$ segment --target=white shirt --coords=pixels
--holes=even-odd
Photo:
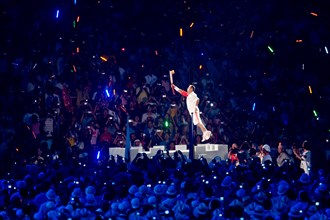
[[[307,150],[309,151],[304,151],[301,157],[302,158],[301,161],[300,168],[302,168],[306,174],[309,174],[311,166],[311,151]]]
[[[187,108],[190,114],[194,113],[196,109],[197,104],[196,104],[199,99],[197,96],[195,92],[191,92],[190,95],[189,93],[186,99],[186,102]]]
[[[263,164],[268,160],[272,162],[272,158],[268,153],[266,156],[265,154],[262,158],[261,163]]]

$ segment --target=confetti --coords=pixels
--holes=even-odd
[[[311,16],[312,15],[316,17],[318,16],[318,14],[313,12],[311,12]]]
[[[159,51],[155,50],[155,55],[158,56],[158,52]]]
[[[309,90],[309,93],[312,94],[312,90],[311,86],[308,86]]]
[[[256,103],[253,103],[252,111],[256,110],[255,109]]]
[[[106,62],[108,61],[107,58],[103,57],[105,56],[100,56],[101,59]]]
[[[274,51],[269,45],[268,47],[269,51],[272,53],[274,53]]]
[[[74,64],[73,66],[73,70],[76,74],[76,68]]]
[[[200,65],[199,67],[200,71],[202,69],[202,65]]]
[[[250,35],[250,39],[252,39],[254,34],[254,31],[252,31]]]
[[[183,35],[183,30],[184,29],[180,28],[180,37],[184,36]]]
[[[76,53],[79,53],[80,52],[80,48],[78,46],[76,49]]]
[[[316,111],[317,110],[313,110],[313,113],[315,117],[318,117],[318,115]]]
[[[194,24],[194,23],[193,21],[190,25],[190,28],[192,28]]]
[[[297,38],[296,43],[302,43],[304,41],[300,39],[298,39]]]
[[[325,45],[325,50],[326,54],[328,54],[328,50],[326,46]]]
[[[120,107],[126,114],[127,111],[125,107],[126,106],[121,105]]]
[[[57,10],[56,14],[56,18],[60,17],[59,16],[59,10]]]
[[[74,19],[73,24],[73,28],[77,27],[76,26],[76,21]]]
[[[35,140],[37,138],[35,132],[33,130],[32,133]]]
[[[80,20],[80,16],[77,16],[76,22],[78,23]]]

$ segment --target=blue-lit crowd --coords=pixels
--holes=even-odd
[[[243,101],[245,97],[230,96],[210,79],[209,74],[205,74],[198,83],[192,82],[200,99],[201,118],[213,135],[207,143],[228,144],[228,158],[215,157],[211,162],[203,158],[197,160],[188,158],[179,151],[172,156],[168,155],[168,150],[174,150],[177,144],[189,145],[191,141],[196,145],[201,143],[201,131],[193,126],[193,138],[189,137],[191,118],[186,109],[184,97],[172,93],[167,71],[145,73],[142,69],[131,71],[113,57],[101,57],[92,58],[89,68],[72,70],[58,75],[55,65],[39,63],[34,66],[23,90],[12,94],[6,98],[14,106],[18,104],[21,108],[13,113],[19,119],[11,117],[10,111],[3,117],[2,156],[3,160],[0,198],[2,219],[223,219],[326,219],[330,218],[329,195],[329,178],[327,169],[312,168],[311,152],[315,153],[312,141],[301,139],[292,139],[284,134],[276,133],[270,135],[263,132],[261,126],[265,126],[258,115],[252,116],[237,106],[237,102]],[[124,147],[131,146],[142,146],[145,152],[157,145],[164,145],[166,150],[150,156],[145,153],[139,153],[130,161],[117,155],[109,155],[109,147]],[[48,75],[38,69],[42,64],[52,69]],[[180,79],[178,70],[174,75],[175,81]],[[283,127],[273,128],[278,132]]]

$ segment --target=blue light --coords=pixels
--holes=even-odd
[[[256,103],[253,103],[253,106],[252,111],[256,110],[255,109],[255,107]]]
[[[76,5],[76,0],[74,0],[74,4]]]
[[[97,161],[100,157],[100,151],[98,151],[97,156]]]
[[[105,91],[107,95],[108,99],[110,96],[108,89],[105,90]]]
[[[59,16],[59,10],[57,10],[56,17],[57,19]]]

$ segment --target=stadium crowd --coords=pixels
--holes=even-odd
[[[102,20],[102,25],[111,27],[114,34],[94,25],[100,20],[79,24],[70,31],[41,26],[40,13],[32,21],[31,29],[26,30],[28,38],[21,54],[7,42],[16,40],[10,34],[6,34],[8,53],[1,58],[2,84],[1,93],[0,154],[1,158],[0,209],[0,219],[330,219],[329,175],[324,150],[329,133],[326,129],[327,94],[329,90],[323,77],[311,74],[313,68],[312,61],[306,61],[306,71],[291,66],[301,65],[298,58],[288,60],[289,56],[303,51],[296,48],[286,54],[286,45],[277,45],[282,54],[278,55],[259,50],[265,43],[264,36],[237,34],[238,30],[233,30],[231,39],[221,34],[216,40],[210,35],[206,35],[205,25],[196,25],[192,38],[170,38],[164,34],[156,37],[147,32],[136,35],[136,28],[131,30],[123,37],[122,27],[111,20]],[[186,107],[185,99],[171,90],[169,75],[170,70],[175,70],[174,79],[176,85],[185,88],[190,84],[195,85],[202,119],[212,136],[206,143],[229,145],[227,158],[216,157],[212,160],[188,158],[178,150],[172,158],[167,151],[175,149],[175,145],[196,145],[201,143],[202,135],[200,128],[194,127],[190,138],[190,128],[191,118]],[[117,155],[109,155],[109,147],[142,146],[145,152],[157,145],[163,145],[167,148],[152,156],[139,152],[132,161]],[[212,27],[222,20],[226,31],[231,20],[223,20],[221,12],[213,16],[199,4],[201,17],[210,18],[207,24]],[[289,17],[276,20],[283,36],[274,39],[288,40],[297,30],[283,32],[283,21]],[[260,17],[268,14],[265,2],[263,14],[258,13],[249,20],[260,24],[259,29],[263,28]],[[308,83],[322,86],[316,88],[313,94],[308,93]],[[307,56],[312,60],[325,58],[320,55],[311,54]],[[211,1],[208,7],[220,10],[221,6]],[[265,30],[264,35],[276,36],[275,32]],[[305,26],[312,25],[314,21],[305,19]],[[229,3],[227,10],[239,10]],[[251,12],[240,10],[242,18]],[[317,107],[321,117],[311,113]],[[180,10],[171,5],[169,13]],[[196,33],[205,34],[204,40]]]

